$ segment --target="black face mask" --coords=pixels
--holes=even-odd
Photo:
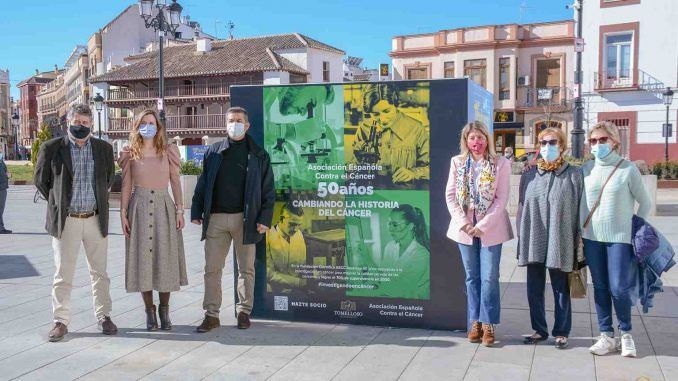
[[[91,129],[87,127],[80,125],[70,125],[69,127],[69,131],[72,136],[77,139],[81,140],[86,138],[89,136]]]

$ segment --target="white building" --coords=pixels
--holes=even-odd
[[[662,100],[662,92],[668,87],[677,87],[678,66],[678,0],[586,0],[583,9],[583,35],[585,42],[583,57],[583,75],[582,90],[585,102],[584,117],[584,130],[603,120],[611,121],[620,127],[622,135],[622,147],[624,155],[633,160],[644,160],[650,164],[664,159],[664,139],[662,135],[662,124],[666,122],[666,109]],[[676,123],[678,102],[674,100],[669,113],[669,122],[673,124],[673,136],[669,139],[671,156],[678,159],[678,145],[676,141]]]
[[[361,66],[363,59],[358,57],[349,56],[343,60],[344,82],[364,82],[379,81],[379,73],[377,69],[368,69]]]
[[[507,147],[512,147],[517,155],[534,150],[539,131],[547,126],[560,127],[568,134],[572,127],[572,107],[574,80],[574,22],[569,20],[519,25],[515,24],[476,26],[438,31],[431,33],[393,37],[391,53],[394,79],[470,78],[494,94],[494,137],[496,150],[502,152]]]

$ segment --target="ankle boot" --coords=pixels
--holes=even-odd
[[[172,328],[172,324],[169,317],[169,307],[167,304],[166,306],[160,305],[159,308],[159,315],[161,326],[161,330],[171,330]]]
[[[158,329],[158,325],[156,313],[156,307],[154,304],[151,308],[146,308],[146,319],[147,331],[155,331]]]
[[[471,328],[471,329],[468,333],[468,338],[469,342],[473,343],[477,343],[481,341],[483,334],[482,323],[478,321],[472,321]]]

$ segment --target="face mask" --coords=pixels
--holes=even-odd
[[[548,162],[552,162],[556,160],[560,155],[560,149],[558,145],[548,145],[540,148],[540,153],[543,159]]]
[[[85,139],[90,135],[91,129],[87,127],[80,125],[70,125],[69,127],[69,131],[72,136],[76,139],[81,140]]]
[[[153,124],[141,124],[139,128],[139,134],[145,139],[152,139],[157,133],[157,126]]]
[[[468,145],[469,149],[475,154],[477,155],[482,154],[485,152],[486,145],[485,141],[474,141],[474,142]]]
[[[599,143],[591,147],[591,153],[593,154],[596,159],[603,159],[608,156],[611,152],[611,147],[609,143]]]
[[[235,122],[233,123],[227,123],[227,132],[229,136],[233,139],[239,139],[243,137],[245,133],[245,127],[243,123]]]

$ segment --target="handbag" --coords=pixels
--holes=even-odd
[[[573,266],[573,270],[568,274],[568,278],[571,298],[586,298],[587,292],[587,271],[586,267],[580,268],[575,254],[575,261]]]

